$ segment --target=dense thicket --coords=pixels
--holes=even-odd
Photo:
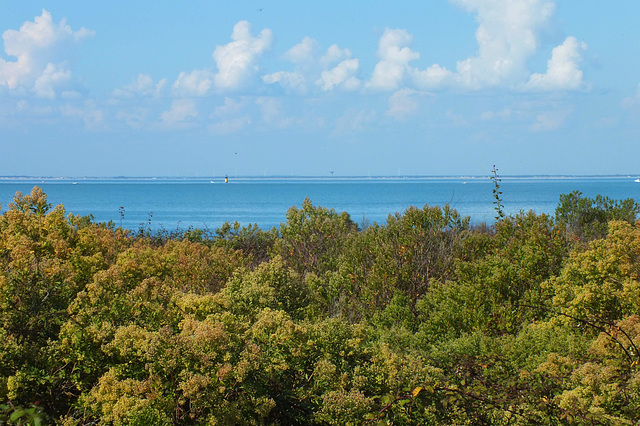
[[[473,226],[449,206],[414,208],[389,216],[387,222],[360,229],[347,214],[314,206],[306,199],[300,208],[292,207],[279,231],[227,223],[211,235],[198,229],[172,235],[141,230],[136,233],[66,213],[62,205],[52,208],[40,188],[27,195],[18,194],[0,220],[0,423],[123,424],[434,424],[636,424],[640,419],[640,237],[639,206],[632,200],[589,199],[577,192],[562,196],[555,217],[530,212],[499,219],[491,226]]]

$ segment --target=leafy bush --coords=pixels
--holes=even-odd
[[[555,218],[530,212],[500,218],[491,226],[473,226],[449,206],[414,208],[389,216],[386,224],[374,224],[361,231],[347,214],[315,206],[308,200],[290,210],[280,231],[227,223],[213,234],[198,230],[154,235],[148,228],[136,233],[67,214],[62,206],[52,207],[37,187],[27,196],[18,195],[0,222],[0,424],[364,424],[633,424],[640,421],[640,222],[635,222],[639,207],[633,200],[586,199],[576,192],[562,197]]]

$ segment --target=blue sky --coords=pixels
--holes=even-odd
[[[640,174],[640,2],[604,2],[600,0],[525,0],[339,1],[219,0],[179,2],[82,1],[1,1],[0,30],[0,175],[71,176],[115,176],[328,175],[331,169],[337,175],[487,175],[495,163],[502,174]]]

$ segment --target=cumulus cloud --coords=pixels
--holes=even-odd
[[[424,89],[430,89],[442,87],[451,83],[455,74],[436,63],[425,70],[412,69],[411,72],[412,78],[417,87]]]
[[[579,67],[579,64],[582,59],[582,53],[587,47],[585,43],[579,41],[574,37],[568,37],[563,44],[553,49],[552,56],[547,65],[547,72],[544,74],[532,74],[526,87],[535,90],[573,90],[578,89],[584,86],[583,77],[583,73]]]
[[[348,59],[352,57],[352,52],[348,49],[342,49],[336,44],[332,44],[322,56],[320,60],[321,63],[325,68],[337,63]]]
[[[94,32],[83,28],[74,32],[64,19],[56,25],[53,21],[51,14],[44,9],[41,16],[35,17],[33,22],[29,21],[24,23],[19,30],[8,30],[3,33],[4,49],[7,55],[15,57],[16,61],[6,61],[0,57],[0,85],[16,91],[31,91],[40,97],[49,98],[55,98],[58,89],[67,87],[71,79],[71,75],[65,55],[65,51],[79,41],[94,34]]]
[[[410,62],[419,58],[419,53],[413,51],[408,47],[412,41],[412,37],[407,31],[399,29],[387,29],[384,32],[379,41],[379,45],[377,54],[380,60],[375,67],[371,79],[366,83],[366,87],[374,89],[387,90],[395,90],[399,88],[406,76],[412,69],[409,65]]]
[[[195,70],[191,72],[181,72],[173,85],[173,90],[176,95],[181,96],[203,96],[209,93],[210,89],[212,88],[215,76],[211,71],[205,69],[201,70]]]
[[[499,85],[515,85],[526,79],[528,73],[526,61],[537,52],[539,46],[538,33],[549,21],[555,11],[555,3],[550,0],[524,0],[520,1],[504,0],[452,0],[468,12],[474,13],[479,24],[476,33],[479,54],[457,63],[457,77],[462,85],[471,88],[480,88]]]
[[[35,81],[33,85],[33,90],[37,96],[45,98],[53,99],[56,97],[55,88],[59,87],[71,79],[71,71],[69,70],[63,65],[48,63],[45,68]]]
[[[322,72],[320,78],[316,81],[316,85],[320,86],[323,91],[327,91],[332,90],[337,87],[342,87],[347,90],[357,90],[361,85],[361,81],[356,77],[359,67],[359,63],[358,59],[346,59],[331,69]]]
[[[167,83],[167,79],[161,79],[156,83],[150,75],[146,74],[139,74],[137,78],[130,84],[118,89],[114,90],[113,96],[121,98],[131,98],[135,96],[149,96],[156,97],[160,96]]]
[[[280,71],[262,76],[263,81],[267,84],[279,83],[284,89],[300,93],[306,93],[311,87],[312,83],[325,91],[341,88],[347,90],[354,90],[360,87],[361,83],[356,75],[359,69],[359,60],[351,58],[352,54],[349,49],[342,49],[334,43],[323,53],[319,43],[313,38],[305,37],[301,42],[295,45],[282,56],[295,65],[294,71]]]
[[[267,84],[271,84],[278,83],[284,87],[292,90],[298,92],[306,92],[307,88],[307,83],[305,78],[303,74],[295,71],[291,72],[285,71],[280,71],[275,73],[264,75],[262,78],[263,82]]]
[[[310,37],[304,37],[302,41],[288,50],[283,56],[286,59],[296,64],[305,66],[314,63],[320,50],[319,43],[314,39]]]
[[[571,36],[553,50],[546,74],[532,74],[527,64],[540,50],[540,33],[549,25],[556,8],[554,0],[450,0],[464,10],[475,15],[478,25],[475,36],[478,47],[478,54],[459,61],[453,71],[436,63],[423,70],[411,66],[410,62],[419,58],[419,53],[411,50],[412,36],[403,29],[386,29],[380,39],[378,53],[380,59],[366,87],[382,90],[393,91],[403,87],[414,87],[425,90],[453,87],[474,90],[496,87],[503,87],[515,90],[576,90],[585,86],[580,65],[581,57],[586,45]]]
[[[314,39],[306,36],[301,42],[295,45],[283,54],[283,58],[295,64],[295,71],[279,71],[274,73],[263,75],[262,79],[265,84],[272,84],[277,83],[286,89],[294,92],[305,93],[308,87],[307,78],[310,69],[312,69],[314,63],[319,55],[320,48],[318,42]]]
[[[182,123],[189,118],[194,118],[198,116],[198,112],[194,101],[190,99],[177,99],[172,102],[171,109],[162,113],[160,117],[163,123],[170,126]]]
[[[268,50],[272,47],[273,41],[273,35],[271,29],[263,29],[256,38],[251,34],[251,25],[246,21],[240,21],[235,25],[231,36],[232,42],[225,45],[217,46],[213,53],[213,57],[217,66],[219,72],[215,75],[214,80],[216,87],[223,90],[233,90],[243,87],[257,72],[259,68],[257,63],[259,58]]]

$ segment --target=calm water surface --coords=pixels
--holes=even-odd
[[[135,230],[150,223],[151,228],[171,230],[193,227],[214,230],[226,221],[237,221],[244,225],[256,223],[265,230],[286,221],[286,211],[292,206],[300,206],[307,196],[315,205],[348,212],[356,222],[385,222],[389,214],[406,210],[409,206],[440,205],[449,204],[475,223],[492,222],[495,214],[492,194],[493,184],[489,178],[408,178],[316,179],[264,179],[236,178],[225,185],[219,177],[213,182],[209,179],[43,179],[0,179],[0,204],[5,212],[16,191],[28,194],[35,185],[42,187],[52,205],[63,204],[67,212],[83,215],[93,214],[96,222],[114,221],[115,225]],[[553,214],[561,195],[579,189],[585,196],[606,195],[615,199],[633,198],[640,201],[640,183],[635,182],[635,177],[562,178],[502,178],[501,187],[504,207],[507,214],[514,214],[522,210]]]

